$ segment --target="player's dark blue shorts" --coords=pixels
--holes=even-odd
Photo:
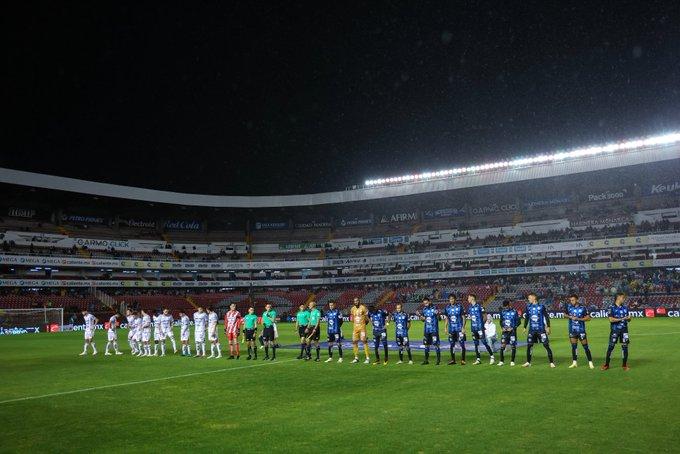
[[[485,340],[485,331],[484,329],[480,329],[476,330],[477,329],[472,329],[472,336],[473,340]]]
[[[517,335],[516,330],[513,330],[509,331],[502,331],[501,334],[501,342],[503,345],[507,345],[516,346],[517,344]]]
[[[587,336],[585,332],[583,331],[570,331],[568,336],[572,339],[577,339],[582,341],[586,341],[587,340]]]
[[[548,344],[549,340],[549,339],[545,331],[529,331],[527,341],[530,344],[539,343],[539,342],[543,344]]]
[[[424,345],[430,346],[432,345],[436,345],[438,346],[440,342],[440,339],[438,333],[426,333],[425,332],[423,341]]]
[[[620,343],[625,344],[629,344],[629,339],[628,328],[616,330],[611,330],[610,335],[610,343],[613,344]]]
[[[387,335],[386,331],[373,331],[373,336],[374,340],[383,341],[387,341]]]
[[[398,346],[401,347],[409,346],[409,340],[408,336],[396,336],[396,341]]]
[[[337,343],[341,342],[342,338],[341,333],[328,333],[327,338],[329,343],[333,342],[337,342]]]
[[[463,332],[459,331],[449,332],[449,342],[453,343],[458,342],[462,344],[466,341],[466,334]]]
[[[304,338],[307,336],[306,329],[307,331],[307,327],[303,326],[299,326],[298,329],[298,333],[300,338]]]

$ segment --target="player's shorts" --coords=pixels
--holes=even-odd
[[[195,329],[194,332],[194,336],[195,342],[205,342],[205,329]]]
[[[107,334],[107,338],[109,342],[112,342],[117,340],[117,331],[108,330]]]
[[[516,346],[517,344],[517,337],[516,330],[511,330],[513,331],[502,331],[501,334],[501,342],[503,345],[507,345]]]
[[[238,339],[238,335],[239,335],[238,331],[234,331],[236,332],[228,332],[227,337],[229,341],[237,341]]]
[[[217,330],[216,327],[210,327],[208,330],[208,338],[210,341],[214,341],[218,340]]]
[[[274,341],[275,339],[275,334],[273,325],[268,327],[264,327],[262,337],[263,337],[263,341]]]
[[[314,328],[309,328],[309,334],[308,332],[309,338],[310,340],[315,341],[319,341],[320,337],[320,326],[315,329],[314,331]]]
[[[161,331],[155,329],[153,333],[153,336],[154,340],[161,340]]]
[[[172,327],[171,327],[167,329],[164,329],[161,331],[163,339],[174,339],[174,333]]]
[[[339,333],[327,333],[327,341],[330,343],[334,342],[339,343],[341,342],[342,338],[342,337],[341,333],[337,332]]]
[[[615,344],[618,342],[622,344],[629,344],[630,340],[629,339],[629,334],[627,328],[626,329],[616,330],[611,330],[610,335],[610,344]]]
[[[449,342],[451,343],[455,343],[457,342],[461,344],[461,345],[465,343],[466,339],[466,334],[463,332],[459,331],[449,332]]]
[[[366,332],[365,325],[361,326],[354,325],[352,337],[352,341],[355,342],[361,340],[361,341],[365,341],[367,337]]]
[[[440,342],[440,339],[438,333],[426,333],[425,332],[423,341],[424,345],[429,346],[434,345],[438,346]]]
[[[542,332],[536,331],[529,331],[527,341],[530,344],[538,343],[547,344],[549,343],[549,339],[546,333],[547,332],[541,331]]]
[[[307,327],[303,326],[299,326],[298,329],[298,334],[300,338],[306,338],[307,336]]]
[[[134,334],[135,334],[133,330],[129,330],[127,336],[128,340],[133,340],[134,338]]]
[[[244,332],[246,341],[254,341],[256,340],[255,335],[256,330],[254,329],[245,329],[245,331]]]
[[[585,341],[587,340],[587,336],[585,332],[577,331],[573,332],[569,332],[569,338],[572,339],[577,339],[581,341]]]
[[[142,334],[141,331],[136,330],[133,336],[133,338],[136,342],[140,342],[142,338]]]
[[[181,330],[180,335],[180,340],[183,341],[188,341],[190,337],[190,331],[188,328],[186,329]]]
[[[149,330],[144,330],[142,333],[142,342],[149,342],[149,341],[151,337],[151,331]]]
[[[409,340],[408,336],[396,336],[396,341],[398,346],[401,347],[409,346]]]
[[[85,329],[84,332],[84,338],[87,339],[92,339],[94,335],[94,330],[90,329]]]
[[[373,331],[373,336],[374,340],[387,342],[387,335],[386,331]]]
[[[479,341],[481,340],[485,340],[485,331],[484,329],[478,330],[473,329],[471,332],[473,340]]]

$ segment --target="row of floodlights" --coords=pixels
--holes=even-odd
[[[563,161],[569,159],[580,158],[621,151],[628,151],[648,147],[672,144],[680,141],[680,133],[673,133],[600,146],[594,146],[572,150],[572,151],[538,155],[533,157],[523,158],[458,168],[394,177],[373,179],[364,181],[366,187],[415,182],[446,178],[460,175],[500,169],[507,169],[532,165]]]

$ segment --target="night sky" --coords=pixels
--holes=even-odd
[[[0,166],[128,185],[187,192],[244,195],[285,194],[339,190],[368,178],[431,170],[680,129],[680,5],[677,1],[617,1],[601,8],[588,1],[578,8],[562,2],[446,2],[446,6],[421,2],[311,4],[243,2],[182,2],[180,7],[148,2],[54,2],[41,7],[29,2],[15,2],[3,10],[5,69],[2,73],[3,124]],[[565,4],[554,8],[542,3]]]

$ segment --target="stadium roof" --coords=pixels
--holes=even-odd
[[[182,193],[110,184],[50,175],[0,168],[0,183],[4,183],[38,188],[141,201],[200,207],[253,208],[310,206],[363,201],[498,184],[588,172],[670,160],[680,158],[680,133],[663,136],[664,140],[647,139],[633,142],[639,146],[622,147],[606,146],[611,148],[591,153],[576,153],[572,156],[543,155],[511,161],[511,165],[481,165],[464,168],[455,173],[440,174],[434,173],[428,175],[432,178],[420,178],[407,181],[399,180],[387,181],[387,185],[376,185],[350,190],[311,194],[260,196],[237,196]],[[599,150],[605,147],[591,147],[583,150]]]

